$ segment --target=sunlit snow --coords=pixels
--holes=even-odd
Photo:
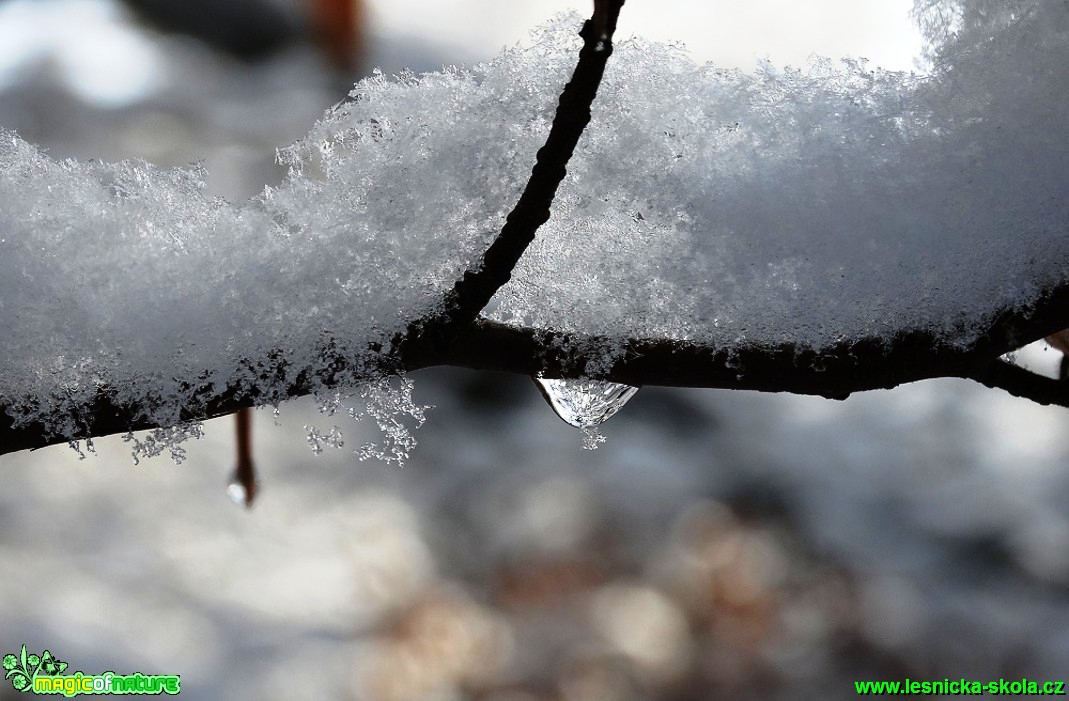
[[[935,64],[930,77],[876,70],[862,62],[815,59],[799,70],[761,64],[753,74],[695,64],[681,50],[636,39],[619,44],[550,220],[495,303],[497,320],[623,338],[636,336],[693,339],[721,347],[744,342],[822,346],[844,337],[888,338],[899,329],[925,329],[965,343],[993,312],[1026,306],[1038,291],[1064,281],[1069,182],[1063,173],[1069,142],[1069,7],[1040,0],[917,0]],[[578,16],[558,18],[490,63],[423,76],[371,77],[281,157],[291,174],[282,185],[238,206],[206,195],[202,168],[163,172],[143,163],[56,162],[9,132],[0,133],[0,383],[1,403],[24,419],[40,417],[61,433],[78,424],[78,412],[102,386],[164,425],[179,421],[179,409],[204,400],[193,387],[253,386],[269,402],[302,370],[319,370],[325,343],[354,360],[435,309],[441,296],[493,238],[520,192],[576,56]],[[261,363],[281,356],[287,363],[266,373]]]

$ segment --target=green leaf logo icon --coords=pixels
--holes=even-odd
[[[66,664],[57,660],[47,651],[42,655],[28,653],[25,645],[23,645],[19,655],[9,654],[3,656],[2,665],[5,672],[5,679],[9,680],[16,691],[30,691],[33,679],[40,673],[53,674],[58,673],[66,668]]]
[[[29,681],[27,677],[20,672],[17,672],[10,677],[14,688],[18,691],[26,691],[29,687]]]

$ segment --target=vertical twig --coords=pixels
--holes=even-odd
[[[251,507],[256,495],[257,487],[257,481],[254,463],[252,457],[252,408],[243,408],[235,413],[237,460],[234,480],[244,489],[244,503],[246,507]]]

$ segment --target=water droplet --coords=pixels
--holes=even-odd
[[[246,506],[248,505],[246,488],[235,478],[226,486],[226,493],[227,495],[233,503],[239,506]]]
[[[259,485],[252,467],[247,468],[247,475],[243,475],[240,469],[236,470],[232,475],[226,488],[226,494],[233,503],[239,506],[251,507],[253,500],[257,497],[259,489]]]
[[[602,423],[613,416],[626,404],[639,388],[629,385],[601,380],[587,379],[548,379],[535,377],[534,380],[546,400],[558,416],[570,425],[582,429],[589,429]],[[592,435],[597,432],[584,432]]]

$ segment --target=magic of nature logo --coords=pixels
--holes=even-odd
[[[123,675],[109,671],[99,674],[85,674],[80,671],[67,675],[68,663],[59,659],[47,650],[39,654],[28,652],[26,645],[22,645],[20,653],[5,654],[1,660],[5,677],[16,691],[38,694],[60,694],[69,697],[86,694],[105,695],[153,695],[166,694],[175,695],[180,693],[180,675],[149,675],[138,673]]]

